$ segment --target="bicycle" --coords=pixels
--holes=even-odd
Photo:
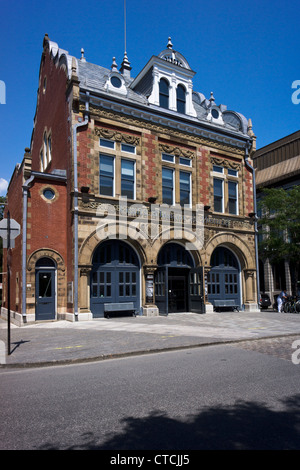
[[[300,301],[295,297],[291,297],[291,295],[283,305],[283,311],[286,313],[300,313]]]

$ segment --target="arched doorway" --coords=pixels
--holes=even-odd
[[[91,290],[91,295],[90,306],[94,317],[104,317],[104,303],[110,303],[133,302],[136,311],[140,309],[140,265],[138,257],[133,248],[126,243],[119,240],[110,240],[102,243],[96,248],[93,256],[90,286]]]
[[[203,313],[204,309],[203,298],[203,271],[202,267],[195,268],[193,257],[183,246],[177,243],[166,243],[159,252],[157,262],[158,266],[155,278],[155,303],[159,309],[160,314],[191,311],[199,313]]]
[[[36,320],[54,320],[56,311],[56,289],[55,285],[56,277],[56,263],[50,258],[44,257],[39,259],[36,263],[35,268],[35,287],[36,309]]]
[[[214,305],[215,300],[234,300],[237,305],[241,305],[240,282],[240,268],[239,263],[234,253],[224,246],[219,246],[212,253],[210,265],[211,265],[211,269],[207,276],[208,301]]]

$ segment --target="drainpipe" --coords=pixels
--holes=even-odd
[[[23,211],[22,234],[22,315],[24,320],[26,317],[26,265],[27,243],[27,220],[28,198],[28,193],[29,187],[33,180],[34,180],[35,176],[31,176],[29,179],[28,178],[22,187],[23,189]]]
[[[245,163],[247,168],[252,172],[253,180],[253,189],[254,211],[254,217],[255,239],[255,247],[256,269],[257,291],[257,303],[259,306],[260,292],[259,268],[258,251],[258,238],[257,219],[258,221],[257,212],[256,189],[255,170],[250,164],[248,160],[249,159],[249,155],[250,141],[248,141],[245,148]]]
[[[89,101],[89,92],[86,92],[87,98],[85,108],[85,118],[83,122],[79,122],[73,125],[73,147],[74,169],[74,308],[75,320],[78,321],[78,192],[77,155],[77,129],[84,126],[88,124],[89,120],[88,118],[89,106],[88,99]]]

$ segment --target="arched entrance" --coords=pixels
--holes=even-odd
[[[140,309],[140,265],[138,257],[133,248],[126,243],[119,240],[110,240],[102,243],[97,247],[93,255],[91,277],[91,292],[90,307],[94,317],[104,317],[104,303],[133,302],[136,310]]]
[[[56,304],[56,290],[55,286],[56,276],[56,263],[50,258],[44,257],[39,259],[36,263],[35,268],[35,287],[36,309],[36,320],[55,320]]]
[[[157,261],[158,267],[155,278],[155,303],[159,309],[160,314],[165,314],[177,312],[184,312],[191,311],[199,313],[203,313],[204,309],[203,298],[203,271],[202,267],[195,268],[193,257],[183,246],[177,243],[166,243],[159,252]]]
[[[238,260],[232,251],[223,246],[219,246],[212,253],[210,265],[211,265],[211,269],[207,276],[208,301],[213,304],[217,300],[234,300],[238,306],[241,304],[240,279],[240,268]]]

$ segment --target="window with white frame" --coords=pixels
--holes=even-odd
[[[214,178],[213,182],[214,196],[214,211],[219,212],[224,212],[224,185],[223,180],[218,178]]]
[[[188,158],[172,154],[162,153],[162,159],[163,163],[162,170],[162,202],[169,205],[173,205],[178,203],[182,206],[187,205],[191,208],[192,202],[192,173],[187,167],[192,167],[192,160]],[[182,169],[182,166],[186,167],[187,172]]]
[[[186,90],[184,86],[180,84],[177,86],[176,93],[177,111],[180,113],[184,114],[186,111]]]
[[[180,205],[182,206],[186,205],[190,206],[191,204],[191,173],[183,171],[180,171]]]
[[[121,159],[121,195],[126,197],[130,199],[135,199],[135,161],[126,159]]]
[[[114,157],[108,155],[100,154],[100,194],[107,196],[114,196]]]
[[[169,83],[165,78],[161,78],[160,82],[159,83],[159,105],[164,108],[168,109],[169,107]]]
[[[213,165],[212,169],[213,183],[213,211],[218,212],[224,213],[226,212],[233,215],[238,215],[238,170],[232,168],[228,168],[226,163],[224,166],[218,165]]]
[[[235,214],[235,216],[238,212],[237,200],[238,200],[237,188],[238,186],[237,182],[233,181],[228,181],[228,210],[230,214]]]
[[[100,153],[100,174],[99,191],[101,195],[113,197],[122,196],[132,199],[136,199],[136,161],[134,156],[136,155],[136,146],[124,142],[120,142],[100,137],[99,144],[103,149]],[[131,157],[127,154],[132,154],[132,159]]]
[[[170,168],[163,167],[162,170],[162,203],[170,205],[174,205],[174,170]]]

